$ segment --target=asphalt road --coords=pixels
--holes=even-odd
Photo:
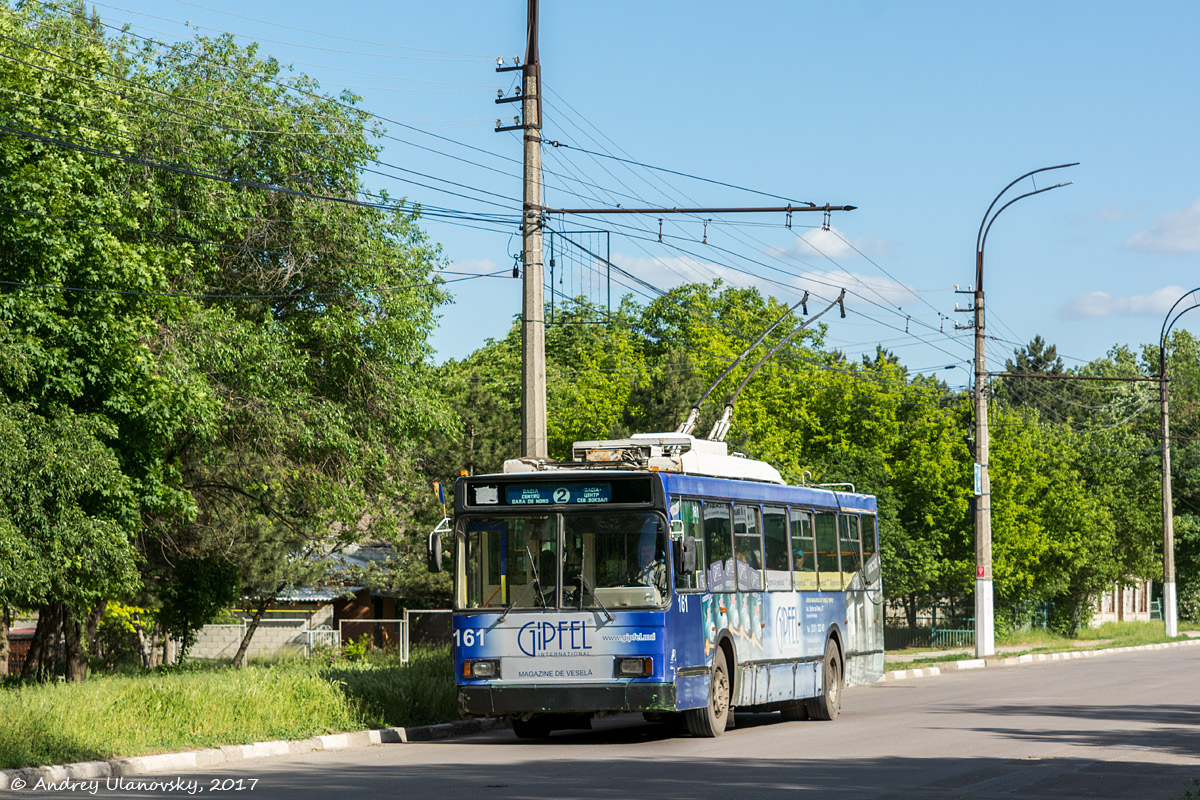
[[[519,741],[506,729],[441,743],[397,744],[250,762],[217,770],[124,780],[182,780],[182,786],[165,791],[112,791],[100,780],[94,796],[139,798],[179,797],[190,792],[258,800],[305,800],[328,797],[459,800],[501,800],[505,798],[763,798],[809,796],[856,798],[1184,798],[1187,791],[1200,795],[1200,714],[1200,648],[1189,647],[967,672],[852,689],[845,693],[842,717],[834,722],[782,722],[777,715],[737,715],[736,728],[715,740],[694,739],[629,715],[602,720],[591,731],[563,731],[540,743]],[[70,792],[9,792],[14,797],[84,796],[90,789],[83,785]]]

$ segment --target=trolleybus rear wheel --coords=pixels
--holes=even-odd
[[[801,721],[809,719],[809,712],[805,701],[799,700],[779,710],[784,721]]]
[[[840,710],[840,702],[843,685],[843,671],[841,657],[836,643],[831,637],[827,642],[823,661],[822,678],[822,694],[807,701],[807,707],[810,717],[819,720],[832,720],[837,718]]]
[[[731,689],[729,670],[723,648],[718,648],[714,655],[710,681],[709,701],[706,707],[684,711],[688,730],[695,736],[709,738],[721,735],[726,728],[730,711]]]

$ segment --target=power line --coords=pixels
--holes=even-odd
[[[62,285],[0,280],[0,284],[20,288],[34,288],[77,293],[129,296],[166,297],[193,299],[233,300],[238,299],[284,299],[359,296],[366,294],[381,294],[417,288],[423,288],[475,279],[506,276],[510,273],[506,269],[491,273],[469,275],[464,277],[435,282],[427,282],[394,286],[365,287],[361,289],[350,289],[334,291],[244,294],[222,293],[153,292],[153,291],[81,287]]]
[[[124,98],[121,93],[106,87],[91,79],[70,75],[49,67],[38,65],[0,52],[0,58],[4,58],[78,82],[85,82],[107,93]],[[171,99],[216,110],[213,106],[191,98],[183,98],[149,87],[144,86],[133,81],[111,73],[103,73],[117,80],[153,94],[161,95]],[[507,200],[506,196],[451,181],[371,159],[375,163],[407,173],[416,175]],[[406,179],[401,179],[418,186],[454,196],[503,208],[502,204],[470,196]],[[0,34],[0,39],[7,39],[37,51],[77,65],[78,61],[43,49],[34,45]],[[343,165],[340,161],[311,151],[285,146],[285,149],[291,149],[302,154]],[[199,124],[209,126],[212,122],[188,116],[174,109],[150,105],[163,111],[185,117]],[[379,173],[392,178],[396,176]],[[259,183],[259,189],[266,185]],[[365,169],[370,172],[376,172],[375,170]]]

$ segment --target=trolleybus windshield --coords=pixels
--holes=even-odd
[[[455,604],[461,609],[545,608],[604,609],[622,607],[651,607],[664,605],[669,595],[665,517],[655,512],[611,512],[607,511],[511,516],[465,515],[459,522],[462,551]]]

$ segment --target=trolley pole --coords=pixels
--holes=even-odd
[[[987,409],[984,296],[983,281],[984,248],[991,225],[1006,208],[1024,198],[1067,185],[1062,183],[1022,194],[1004,204],[993,215],[992,210],[1009,189],[1021,180],[1038,173],[1077,165],[1078,162],[1033,170],[1013,181],[996,196],[985,213],[977,237],[976,262],[976,282],[974,290],[974,334],[976,455],[975,469],[977,474],[975,532],[976,558],[975,593],[975,654],[978,659],[995,654],[994,585],[993,581],[989,460],[989,435]]]

